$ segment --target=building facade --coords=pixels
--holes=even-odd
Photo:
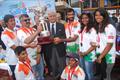
[[[109,11],[110,10],[114,13],[115,13],[119,14],[120,12],[120,0],[84,0],[84,2],[81,2],[81,5],[82,11],[93,11],[98,8],[100,7],[104,7],[105,8]]]

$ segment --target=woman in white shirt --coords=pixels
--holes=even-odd
[[[97,33],[97,40],[98,46],[96,50],[96,52],[97,56],[98,56],[96,61],[99,63],[99,67],[97,68],[97,72],[100,72],[101,76],[101,80],[111,80],[111,72],[115,62],[115,55],[116,57],[115,52],[115,45],[116,35],[116,31],[114,27],[110,22],[110,19],[108,14],[106,10],[102,8],[98,8],[95,12],[94,15],[95,21],[95,25]],[[107,74],[104,74],[105,73]]]
[[[81,60],[83,61],[79,63],[83,66],[83,67],[85,71],[86,75],[86,80],[94,80],[93,77],[94,79],[93,74],[94,73],[93,70],[94,72],[93,68],[94,62],[96,58],[95,55],[96,41],[96,35],[97,37],[96,32],[93,26],[93,19],[91,14],[89,13],[82,13],[81,18],[80,16],[81,20],[81,30],[79,36],[80,40],[78,41],[80,41],[80,45],[78,46],[80,46],[79,51],[80,57],[81,55],[80,62]]]

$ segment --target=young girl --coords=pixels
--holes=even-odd
[[[97,44],[96,43],[96,39],[97,37],[96,32],[93,26],[93,18],[91,14],[89,13],[82,13],[81,18],[80,16],[81,24],[81,29],[79,37],[80,37],[80,43],[79,47],[80,45],[79,53],[81,57],[80,60],[80,64],[83,68],[84,69],[85,69],[86,76],[86,80],[94,80],[93,77],[93,67],[95,59],[96,59],[95,54],[95,49]]]

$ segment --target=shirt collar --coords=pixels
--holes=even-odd
[[[15,32],[14,31],[8,28],[5,28],[5,30],[7,30],[11,32]]]
[[[51,26],[53,24],[56,25],[56,21],[55,23],[50,23]]]

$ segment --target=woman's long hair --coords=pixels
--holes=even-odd
[[[82,20],[83,15],[86,15],[87,16],[89,20],[87,25],[86,32],[89,32],[90,30],[93,26],[93,16],[89,13],[82,13],[80,17],[80,21],[81,19]],[[82,21],[79,22],[81,22],[81,31],[80,32],[84,31],[83,30],[86,25],[83,24]]]
[[[100,32],[100,33],[105,32],[105,27],[107,27],[107,26],[110,22],[110,18],[107,11],[106,10],[102,8],[98,8],[94,13],[94,18],[95,22],[94,20],[94,25],[97,32],[97,33]],[[96,20],[95,19],[95,18],[96,12],[99,12],[100,14],[103,18],[103,20],[100,27],[99,29],[99,22],[98,24]]]

